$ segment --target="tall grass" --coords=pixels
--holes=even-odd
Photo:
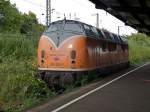
[[[150,37],[147,36],[143,34],[138,33],[140,34],[136,34],[129,36],[128,40],[129,46],[129,58],[130,62],[134,64],[146,61],[150,61]]]
[[[36,73],[37,69],[37,55],[37,48],[38,38],[25,36],[25,35],[16,34],[10,35],[12,34],[0,34],[0,86],[0,108],[2,108],[6,111],[11,112],[17,111],[16,112],[20,111],[25,108],[30,106],[42,99],[50,97],[50,96],[54,94],[48,89],[46,85],[43,81],[39,79],[36,79],[32,76]]]

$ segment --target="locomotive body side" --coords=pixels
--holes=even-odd
[[[89,38],[87,38],[87,43],[86,47],[88,51],[88,63],[87,63],[89,66],[88,70],[100,69],[108,66],[114,66],[118,64],[128,63],[128,45],[124,45],[116,43],[104,41],[104,40]],[[112,50],[112,46],[114,47]]]

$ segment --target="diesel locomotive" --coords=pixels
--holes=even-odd
[[[123,67],[127,66],[129,61],[128,58],[128,44],[125,38],[123,38],[123,37],[110,32],[103,29],[99,29],[95,27],[78,21],[70,20],[58,20],[60,21],[52,22],[42,35],[39,41],[38,52],[38,69],[40,73],[40,75],[50,86],[53,85],[59,84],[60,85],[69,84],[73,82],[76,78],[76,77],[80,77],[81,74],[87,73],[91,71],[102,71],[106,70],[107,71],[121,67]]]

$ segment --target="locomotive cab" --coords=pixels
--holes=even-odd
[[[43,34],[39,42],[38,54],[38,58],[39,70],[58,71],[74,71],[75,69],[79,69],[82,67],[86,68],[83,66],[84,61],[85,60],[82,60],[87,58],[80,55],[85,53],[85,41],[86,41],[84,29],[83,29],[82,25],[75,21],[69,21],[63,20],[65,21],[60,21],[52,23],[49,27]],[[82,61],[82,65],[81,63]]]

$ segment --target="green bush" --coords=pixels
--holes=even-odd
[[[13,57],[17,59],[28,58],[28,59],[33,56],[34,56],[34,55],[36,51],[35,51],[36,49],[34,48],[37,48],[37,42],[38,44],[37,40],[39,39],[26,38],[28,37],[21,35],[17,35],[16,37],[12,37],[9,35],[7,35],[11,37],[5,37],[1,36],[0,39],[0,50],[1,58],[4,57],[5,57],[5,58],[10,56]],[[6,35],[7,34],[3,35],[6,36]]]
[[[129,56],[130,62],[134,64],[137,63],[143,62],[145,61],[149,61],[150,59],[150,37],[147,36],[143,34],[138,33],[140,34],[135,34],[128,37],[129,49]]]
[[[32,37],[30,38],[24,35],[20,35],[18,34],[14,35],[6,34],[1,34],[0,39],[0,90],[0,108],[3,107],[6,111],[11,112],[18,111],[22,111],[22,109],[26,108],[43,99],[49,98],[49,97],[54,95],[54,93],[50,91],[46,84],[41,80],[34,77],[34,74],[37,73],[37,48],[38,38],[34,38]]]
[[[21,111],[23,108],[28,107],[41,99],[50,97],[50,96],[54,94],[48,89],[46,85],[42,80],[36,79],[32,76],[37,72],[37,46],[39,37],[41,33],[44,29],[44,25],[38,23],[36,16],[34,13],[30,12],[27,14],[23,14],[17,9],[15,4],[11,4],[9,0],[0,0],[0,13],[2,16],[0,19],[0,86],[0,110],[1,112],[1,108],[9,112],[14,111]]]

